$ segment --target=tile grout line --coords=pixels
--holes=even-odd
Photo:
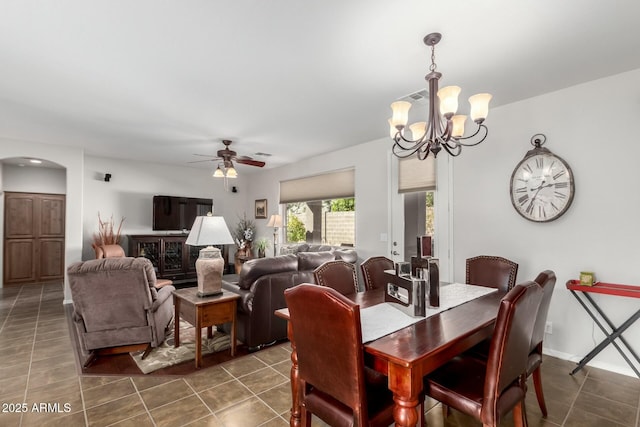
[[[85,422],[85,426],[89,426],[87,411],[84,395],[84,391],[82,385],[81,376],[78,375],[77,378],[80,391],[81,403],[82,401],[83,414]]]
[[[40,311],[42,303],[42,297],[44,290],[43,285],[40,285],[40,298],[38,304],[38,309],[36,317],[36,321],[35,326],[33,331],[32,342],[32,346],[31,351],[29,357],[29,367],[27,373],[24,395],[23,396],[23,402],[26,403],[29,386],[29,382],[31,377],[31,371],[33,360],[33,356],[35,351],[36,337],[38,322],[40,315]],[[22,426],[23,417],[25,416],[23,412],[20,417],[20,426]],[[21,294],[26,285],[22,285],[19,296]]]
[[[23,284],[20,288],[20,290],[15,296],[8,313],[1,325],[0,327],[0,331],[1,333],[4,329],[9,318],[17,303],[18,299],[19,296],[22,291]]]
[[[569,416],[574,408],[575,403],[577,400],[589,376],[590,373],[587,369],[585,377],[580,386],[577,393],[572,401],[568,411],[564,418],[562,423],[561,426],[563,426],[567,423]]]
[[[222,421],[217,417],[215,413],[209,406],[202,398],[199,393],[193,387],[189,382],[183,379],[183,380],[189,388],[193,391],[195,395],[209,411],[212,416],[218,421],[222,423]],[[206,416],[205,416],[192,421],[198,421],[198,420],[206,418]],[[231,381],[229,381],[222,383],[225,384]],[[210,387],[212,388],[216,387],[214,386],[215,387]],[[209,389],[204,389],[207,390]]]
[[[143,406],[154,427],[158,426],[157,425],[147,405],[142,397],[140,392],[137,386],[133,380],[132,377],[127,377],[128,379],[132,384],[136,393],[136,394],[142,403]],[[139,415],[140,414],[135,414],[128,418],[121,420],[120,420],[113,424],[115,424],[131,419]]]

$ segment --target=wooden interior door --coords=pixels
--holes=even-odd
[[[65,196],[54,194],[26,193],[5,192],[4,280],[4,284],[25,283],[37,283],[51,281],[62,280],[64,275]]]

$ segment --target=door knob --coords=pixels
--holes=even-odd
[[[399,252],[398,252],[394,250],[395,251],[390,252],[393,253],[391,254],[395,256],[400,255]]]

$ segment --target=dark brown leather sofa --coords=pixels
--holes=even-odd
[[[313,270],[325,262],[338,259],[353,263],[357,263],[357,253],[351,249],[334,249],[330,251],[310,252],[299,252],[295,254],[280,255],[275,257],[253,259],[244,263],[237,283],[223,282],[223,288],[236,293],[242,296],[238,304],[237,323],[237,338],[251,348],[258,348],[263,345],[287,338],[287,324],[283,319],[277,318],[274,314],[275,310],[286,307],[284,295],[284,290],[302,283],[315,283],[314,279]],[[225,325],[226,330],[230,325]]]

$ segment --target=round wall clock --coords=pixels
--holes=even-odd
[[[536,222],[548,222],[557,219],[567,211],[573,200],[575,190],[573,173],[568,164],[561,158],[542,146],[546,140],[545,134],[536,134],[531,139],[531,144],[534,146],[516,166],[511,176],[510,187],[511,202],[518,213],[526,219]]]

